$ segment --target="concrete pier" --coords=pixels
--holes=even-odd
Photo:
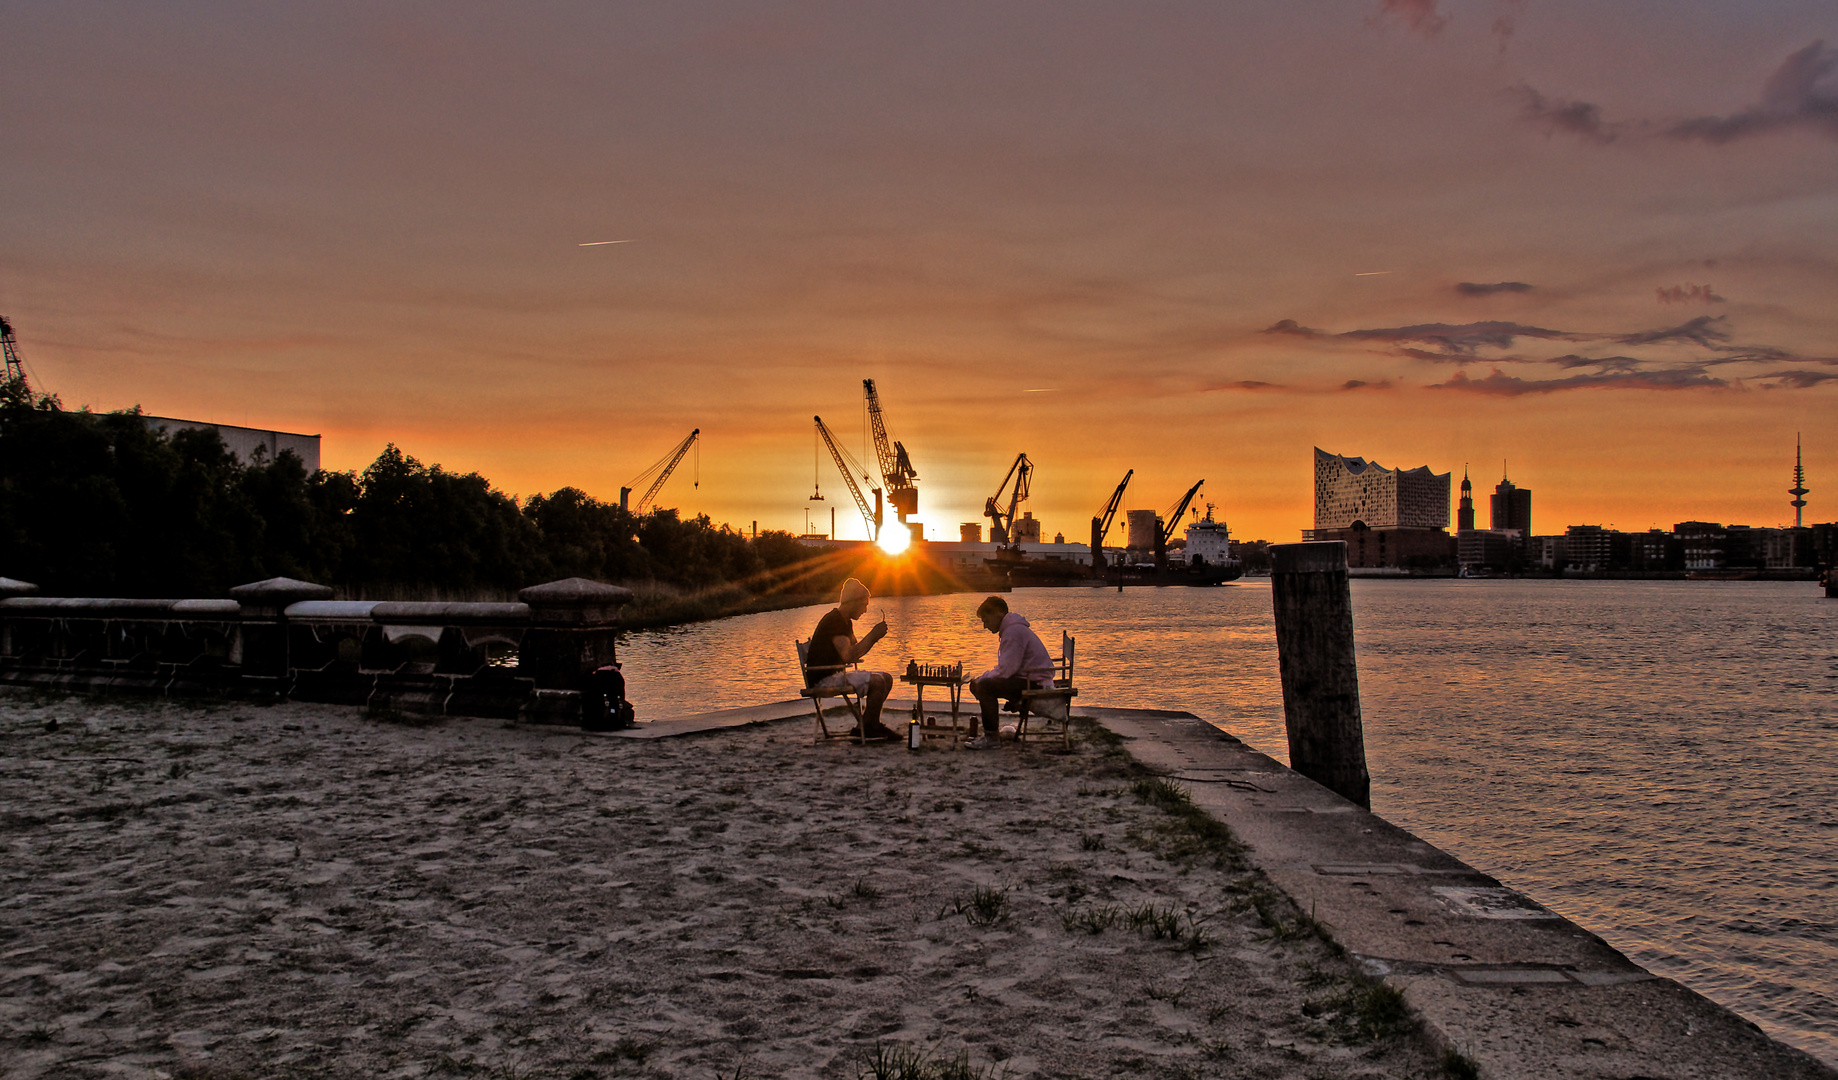
[[[1611,1077],[1726,1078],[1834,1078],[1838,1072],[1766,1036],[1755,1025],[1676,982],[1651,974],[1586,930],[1195,717],[1090,708],[1082,711],[1123,737],[1136,759],[1189,785],[1195,802],[1224,821],[1251,849],[1251,860],[1373,974],[1400,988],[1436,1038],[1477,1062],[1488,1080],[1551,1080]]]

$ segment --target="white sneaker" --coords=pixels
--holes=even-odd
[[[965,749],[974,750],[982,750],[994,748],[998,745],[997,741],[986,736],[966,740],[962,745]]]

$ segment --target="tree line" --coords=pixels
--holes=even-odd
[[[348,598],[479,597],[504,595],[531,584],[574,575],[606,581],[654,581],[685,591],[737,584],[754,593],[798,587],[810,574],[811,552],[786,532],[768,531],[754,538],[702,516],[684,519],[673,509],[634,515],[570,486],[520,501],[494,488],[485,477],[424,464],[391,444],[363,471],[310,471],[290,451],[244,463],[227,450],[215,430],[150,428],[138,410],[104,413],[65,410],[55,395],[37,393],[17,378],[0,385],[0,575],[36,583],[47,596],[221,597],[234,585],[282,575],[331,585]]]

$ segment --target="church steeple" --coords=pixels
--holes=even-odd
[[[1472,494],[1472,486],[1466,465],[1464,465],[1464,476],[1460,489],[1460,501],[1458,513],[1457,531],[1470,531],[1474,529],[1474,510]]]

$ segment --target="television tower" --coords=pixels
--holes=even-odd
[[[1799,455],[1799,432],[1794,432],[1794,486],[1786,490],[1795,499],[1786,504],[1794,508],[1794,527],[1801,530],[1807,527],[1807,476],[1807,468]],[[7,338],[7,371],[11,371],[13,362],[13,335],[10,331]]]
[[[5,377],[8,382],[17,380],[23,382],[25,377],[22,362],[17,352],[15,336],[9,320],[4,316],[0,316],[0,352],[4,353]]]

